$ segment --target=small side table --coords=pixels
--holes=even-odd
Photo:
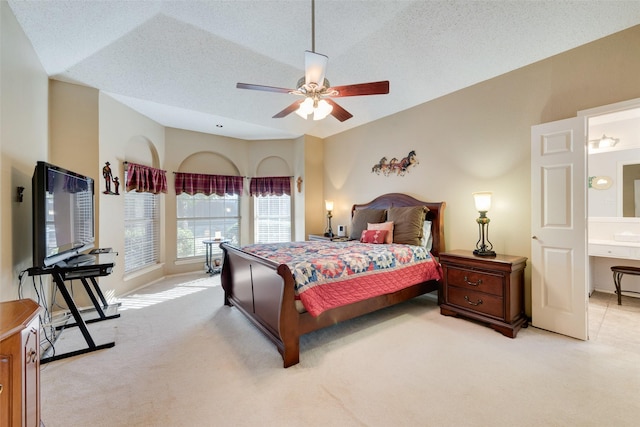
[[[229,240],[217,239],[212,240],[204,240],[203,243],[205,245],[206,253],[205,260],[205,264],[207,268],[207,273],[211,275],[217,274],[221,272],[222,267],[222,263],[221,259],[213,259],[213,246],[215,245],[219,246],[223,243],[229,242]]]

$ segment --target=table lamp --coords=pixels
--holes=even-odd
[[[480,215],[476,220],[479,228],[479,238],[476,244],[476,249],[472,252],[476,255],[481,256],[495,256],[496,254],[493,250],[493,246],[488,238],[488,228],[490,220],[486,215],[491,206],[491,200],[492,192],[477,192],[473,194],[475,202],[475,206]]]

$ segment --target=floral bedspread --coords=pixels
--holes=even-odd
[[[366,244],[358,242],[331,242],[310,241],[251,245],[242,248],[246,251],[288,266],[292,272],[295,282],[296,293],[308,312],[314,316],[332,308],[375,296],[383,295],[426,280],[438,280],[442,277],[439,263],[435,261],[424,247],[398,244]]]

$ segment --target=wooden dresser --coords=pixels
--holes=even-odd
[[[485,323],[506,336],[515,338],[521,327],[526,327],[527,319],[524,310],[524,274],[527,258],[519,256],[503,255],[497,255],[493,257],[482,257],[474,255],[472,251],[456,250],[440,254],[440,262],[443,268],[443,303],[441,307],[441,314],[445,315],[462,316]]]
[[[0,303],[0,426],[25,427],[40,426],[40,371],[39,348],[40,326],[39,314],[41,307],[31,299],[24,299]]]

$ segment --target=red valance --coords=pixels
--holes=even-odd
[[[198,193],[202,193],[208,196],[214,194],[219,196],[230,195],[242,195],[243,189],[243,177],[239,176],[211,175],[205,174],[185,173],[175,172],[175,190],[177,195],[184,193],[191,195]]]
[[[291,177],[252,177],[250,183],[250,195],[252,196],[256,195],[261,196],[281,196],[284,194],[291,195]]]
[[[138,192],[147,192],[155,194],[162,193],[167,193],[167,188],[166,171],[150,167],[128,162],[127,170],[126,191],[136,190]]]

